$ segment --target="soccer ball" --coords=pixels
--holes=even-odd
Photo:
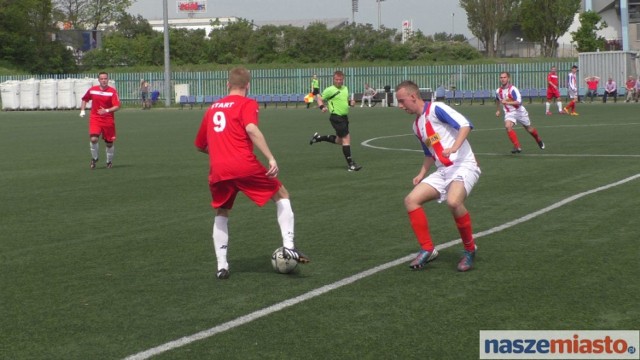
[[[273,253],[271,257],[271,262],[274,270],[279,273],[286,274],[291,272],[297,267],[298,263],[294,258],[293,259],[286,248],[282,247],[278,247]]]

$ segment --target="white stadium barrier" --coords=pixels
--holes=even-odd
[[[2,103],[2,110],[18,110],[20,107],[20,81],[13,80],[9,80],[0,84],[0,88]]]

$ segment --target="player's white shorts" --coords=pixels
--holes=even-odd
[[[520,124],[524,126],[530,126],[531,124],[528,114],[528,113],[524,107],[521,107],[521,108],[515,111],[505,113],[505,121],[509,121],[515,124]]]
[[[576,90],[568,89],[568,97],[572,99],[577,97],[578,96],[578,92],[576,88]]]
[[[471,191],[479,179],[481,172],[480,168],[477,165],[465,163],[467,164],[455,165],[448,167],[442,166],[435,171],[420,182],[430,185],[440,193],[439,203],[446,201],[448,188],[452,181],[463,181],[467,196],[471,193]]]

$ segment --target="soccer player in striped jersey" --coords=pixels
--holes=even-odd
[[[577,75],[578,67],[575,65],[573,65],[567,77],[568,96],[571,100],[568,105],[564,109],[565,113],[575,116],[579,115],[575,110],[578,99],[578,88]]]
[[[410,222],[421,249],[414,260],[409,265],[412,270],[420,269],[439,255],[432,240],[426,215],[423,208],[423,204],[430,201],[446,202],[453,217],[461,237],[464,248],[464,253],[457,266],[459,271],[467,271],[472,268],[477,248],[473,237],[471,217],[464,204],[465,200],[478,180],[481,172],[467,138],[473,126],[464,116],[449,106],[441,102],[424,102],[419,92],[418,85],[411,81],[404,81],[395,87],[398,108],[416,116],[413,127],[414,133],[420,142],[424,153],[423,163],[418,173],[413,179],[414,189],[403,199]],[[428,175],[427,174],[432,165],[436,165],[436,171]]]
[[[510,81],[510,72],[501,72],[499,79],[501,85],[496,91],[496,104],[497,106],[496,117],[500,116],[502,107],[504,111],[504,122],[506,131],[509,138],[513,145],[512,153],[516,154],[522,151],[520,143],[516,133],[513,127],[518,123],[522,125],[525,129],[535,140],[540,148],[544,150],[545,146],[536,129],[531,124],[527,110],[522,104],[522,98],[519,91]]]

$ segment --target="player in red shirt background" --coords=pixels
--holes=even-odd
[[[561,100],[559,88],[559,81],[556,68],[555,66],[552,66],[547,76],[547,88],[546,115],[551,115],[550,109],[551,101],[555,98],[558,108],[558,113],[561,114],[563,113],[562,103]]]
[[[116,138],[116,133],[114,117],[114,112],[120,109],[120,102],[117,90],[109,85],[109,75],[105,72],[100,72],[98,76],[99,85],[91,86],[82,98],[80,116],[84,118],[86,103],[92,101],[89,120],[89,128],[91,159],[90,168],[95,169],[98,160],[99,138],[101,134],[106,146],[106,167],[111,168],[115,150],[114,146],[114,142]]]
[[[212,198],[211,206],[216,210],[212,234],[218,269],[216,275],[217,279],[227,279],[229,275],[229,266],[227,256],[229,238],[228,229],[228,218],[238,192],[242,192],[251,200],[259,206],[263,206],[271,199],[276,205],[277,219],[281,232],[283,245],[287,254],[301,263],[309,263],[309,258],[295,249],[294,238],[294,216],[287,190],[277,178],[279,171],[277,163],[268,146],[265,138],[258,127],[259,104],[254,100],[246,97],[249,88],[250,74],[246,68],[238,67],[229,72],[228,84],[229,94],[211,105],[204,115],[194,143],[198,151],[209,154],[209,186]],[[268,170],[260,163],[253,151],[254,144],[268,161]]]

